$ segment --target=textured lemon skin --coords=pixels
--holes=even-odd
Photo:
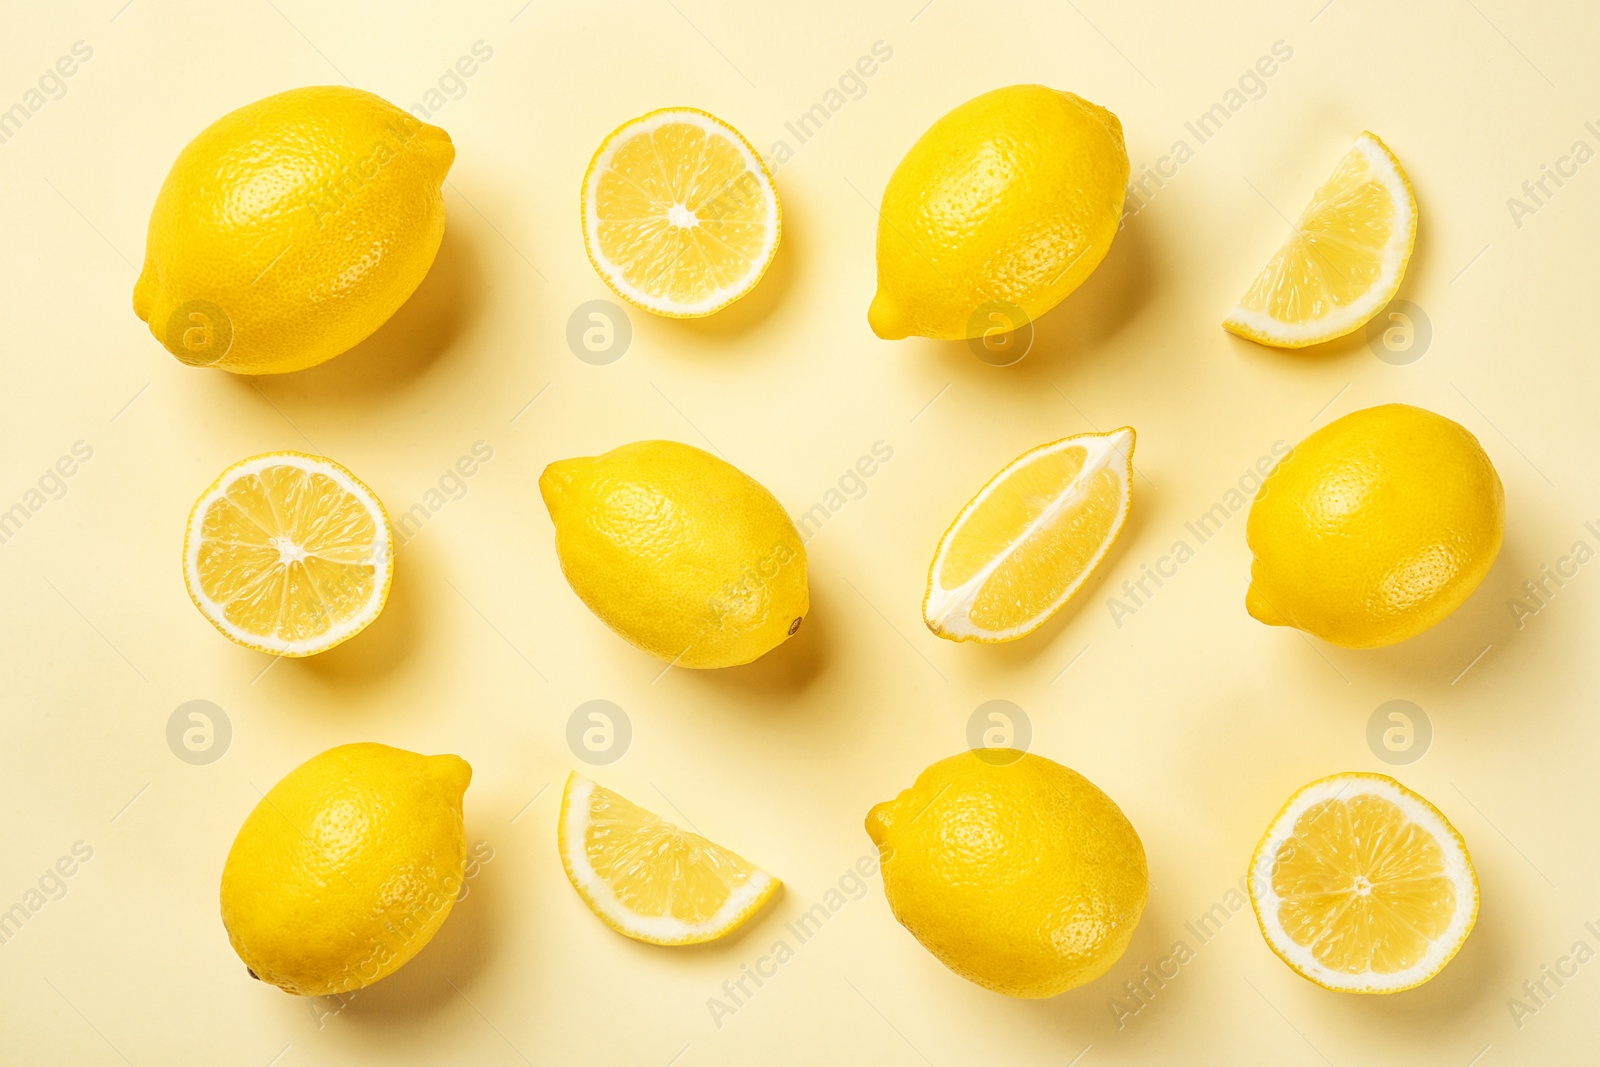
[[[948,340],[982,335],[993,321],[976,313],[988,302],[999,301],[1019,308],[1032,320],[1055,306],[1084,281],[1105,256],[1119,227],[1130,168],[1119,121],[1114,114],[1073,94],[1038,85],[1018,85],[991,91],[964,103],[934,123],[912,147],[891,176],[883,198],[877,235],[878,290],[869,309],[869,325],[880,338],[899,339],[912,334]]]
[[[1148,872],[1142,842],[1118,805],[1083,776],[1043,756],[987,749],[982,755],[968,751],[932,764],[895,800],[874,806],[866,820],[867,833],[880,850],[885,892],[894,915],[936,957],[958,975],[995,992],[1023,998],[1049,998],[1098,978],[1125,952],[1142,912],[1148,892]]]
[[[442,239],[446,214],[440,187],[455,156],[449,135],[370,93],[346,87],[308,87],[275,94],[227,114],[203,131],[180,152],[158,195],[150,220],[144,265],[134,290],[133,308],[159,341],[183,362],[250,374],[288,373],[324,362],[365,339],[401,306],[427,274]],[[203,327],[231,340],[206,344],[189,326]]]
[[[471,766],[455,755],[427,756],[374,743],[357,743],[330,749],[296,768],[273,787],[245,820],[228,855],[221,879],[221,912],[233,948],[255,976],[296,995],[324,995],[364,987],[394,972],[427,944],[448,916],[463,883],[466,858],[462,798],[471,777]]]
[[[809,608],[806,557],[797,529],[778,501],[761,484],[718,457],[683,443],[656,440],[630,443],[599,456],[561,460],[548,466],[539,480],[540,491],[555,527],[558,558],[569,584],[590,610],[622,637],[652,655],[684,667],[713,668],[749,663],[784,641],[797,630]]]
[[[1503,544],[1505,494],[1498,474],[1476,438],[1453,420],[1410,405],[1391,404],[1350,413],[1313,433],[1284,456],[1260,488],[1247,522],[1247,540],[1254,557],[1246,603],[1250,615],[1267,624],[1293,626],[1345,648],[1370,648],[1394,644],[1431,628],[1462,604],[1487,574]]]

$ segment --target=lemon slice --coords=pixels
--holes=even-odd
[[[1083,583],[1120,533],[1130,507],[1134,429],[1125,427],[1112,432],[1077,435],[1032,449],[1003,469],[964,507],[942,537],[931,565],[923,609],[925,623],[937,636],[959,641],[1003,642],[1028,634],[1056,612]]]
[[[184,547],[184,572],[189,594],[201,613],[226,636],[246,647],[276,655],[303,657],[326,651],[360,632],[378,616],[386,602],[393,571],[391,523],[378,498],[347,469],[327,459],[294,452],[275,452],[248,458],[226,469],[196,502],[190,514]]]
[[[741,926],[775,894],[781,883],[734,853],[694,833],[687,832],[574,772],[564,787],[557,840],[567,876],[588,907],[612,929],[634,939],[658,945],[687,945],[714,940]]]
[[[1412,187],[1398,160],[1379,138],[1364,131],[1340,162],[1331,177],[1316,191],[1285,242],[1278,249],[1223,324],[1228,331],[1266,345],[1296,348],[1331,340],[1360,328],[1391,300],[1400,285],[1414,245],[1418,212]]]
[[[1476,876],[1462,837],[1430,802],[1385,775],[1352,772],[1331,776],[1309,784],[1293,795],[1266,832],[1251,861],[1250,892],[1260,926],[1271,949],[1298,974],[1327,989],[1360,993],[1392,993],[1419,985],[1435,976],[1457,952],[1474,925],[1480,899]]]
[[[606,138],[591,161],[583,182],[582,209],[586,250],[595,269],[620,297],[646,310],[669,317],[700,317],[713,313],[750,292],[774,257],[779,239],[781,211],[771,175],[749,142],[730,126],[710,114],[691,108],[660,109],[624,124]]]

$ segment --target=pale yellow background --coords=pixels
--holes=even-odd
[[[1190,3],[857,0],[785,5],[714,0],[353,5],[286,0],[8,4],[0,48],[0,107],[9,107],[79,39],[94,55],[0,152],[5,375],[0,404],[0,507],[10,507],[79,439],[94,456],[0,551],[1,909],[16,903],[79,840],[94,854],[0,951],[0,1061],[27,1065],[602,1064],[1534,1064],[1593,1060],[1600,963],[1589,963],[1519,1028],[1506,1004],[1598,921],[1593,657],[1600,564],[1590,563],[1519,630],[1507,601],[1600,521],[1594,474],[1594,247],[1600,224],[1600,163],[1590,163],[1518,227],[1505,202],[1600,121],[1592,7],[1485,0]],[[481,39],[494,55],[433,118],[455,138],[445,242],[431,274],[390,325],[356,351],[311,372],[259,382],[179,366],[129,309],[148,211],[174,154],[223,112],[290,86],[347,81],[410,107]],[[1084,772],[1119,801],[1144,838],[1153,879],[1148,909],[1126,957],[1102,981],[1046,1003],[1005,1000],[947,973],[892,919],[876,878],[719,1028],[706,1006],[868,851],[863,814],[963,744],[969,714],[1001,697],[1031,716],[1035,750]],[[1025,362],[994,370],[954,343],[877,341],[867,329],[877,201],[897,159],[932,120],[979,91],[1028,80],[1073,90],[1119,114],[1136,174],[1185,138],[1196,153],[1124,230],[1098,274],[1045,321]],[[1242,512],[1119,628],[1106,605],[1269,450],[1353,409],[1396,399],[1442,411],[1477,433],[1506,482],[1505,550],[1479,593],[1434,632],[1387,651],[1345,652],[1248,619]],[[259,792],[316,751],[365,739],[468,758],[467,831],[494,851],[436,941],[398,975],[340,1004],[297,1000],[249,979],[227,944],[215,900],[222,858]],[[662,671],[591,617],[561,579],[535,481],[545,463],[652,436],[717,448],[799,515],[881,439],[894,455],[809,543],[813,610],[798,637],[754,666],[721,672]],[[1468,840],[1484,889],[1480,922],[1457,960],[1426,988],[1384,1000],[1339,996],[1308,985],[1269,954],[1246,908],[1203,947],[1185,928],[1235,887],[1263,827],[1294,787],[1335,770],[1388,768],[1367,748],[1367,718],[1388,699],[1414,700],[1434,723],[1432,750],[1396,775],[1440,805]],[[495,455],[401,552],[390,606],[368,633],[316,660],[271,663],[222,639],[187,601],[178,563],[183,521],[195,496],[229,462],[270,448],[321,451],[356,470],[398,515],[480,439]],[[585,260],[577,214],[580,175],[602,136],[628,117],[676,103],[712,110],[766,151],[783,139],[784,242],[768,278],[740,306],[696,324],[633,315],[633,347],[613,366],[580,363],[563,338],[573,308],[609,294]],[[956,509],[1002,464],[1036,443],[1127,423],[1139,430],[1133,519],[1099,577],[1042,632],[1007,647],[956,646],[930,636],[918,616],[929,554]],[[570,712],[594,697],[616,701],[632,717],[632,750],[593,776],[737,849],[785,880],[786,893],[739,938],[691,951],[645,947],[605,930],[565,883],[553,840]],[[1364,127],[1385,137],[1410,171],[1422,213],[1417,249],[1401,293],[1432,320],[1432,348],[1405,367],[1379,362],[1360,335],[1306,354],[1275,352],[1227,336],[1217,325],[1316,184]],[[191,767],[167,749],[167,717],[192,698],[225,708],[235,736],[220,762]],[[1203,146],[1185,129],[1280,39],[1294,56]],[[808,144],[784,130],[880,40],[894,55]],[[1119,1031],[1108,1001],[1182,938],[1196,956]]]

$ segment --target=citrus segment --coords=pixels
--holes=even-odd
[[[1126,427],[1107,434],[1083,434],[1041,446],[1019,457],[998,474],[962,509],[941,540],[932,563],[924,605],[924,621],[935,634],[953,640],[1006,641],[1033,631],[1064,604],[1098,564],[1121,530],[1130,505],[1134,430]]]
[[[1397,158],[1374,134],[1364,132],[1313,196],[1294,227],[1223,324],[1228,331],[1264,344],[1282,347],[1301,347],[1337,338],[1362,326],[1392,299],[1401,282],[1416,239],[1417,211],[1413,190]]]
[[[558,834],[560,853],[569,879],[589,908],[613,930],[640,941],[664,945],[684,945],[714,940],[741,926],[773,896],[781,883],[734,853],[696,834],[681,829],[576,773],[569,776],[563,795]]]

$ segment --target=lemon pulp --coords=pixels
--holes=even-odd
[[[323,458],[287,452],[252,457],[226,470],[194,506],[185,548],[186,576],[191,596],[200,609],[225,635],[249,647],[281,655],[302,656],[326,650],[352,636],[378,616],[387,594],[393,567],[389,521],[376,497],[345,468]]]
[[[1223,326],[1231,332],[1265,344],[1283,347],[1301,347],[1330,340],[1361,327],[1389,301],[1398,289],[1413,248],[1417,222],[1416,202],[1408,179],[1394,154],[1374,134],[1364,132],[1313,196],[1287,238],[1252,283]]]
[[[1131,457],[1136,434],[1126,427],[1108,434],[1085,434],[1044,445],[1021,456],[999,473],[966,505],[943,536],[932,563],[924,606],[924,620],[932,632],[952,640],[1003,641],[1026,635],[1059,609],[1094,569],[1121,530],[1131,499]]]
[[[775,254],[780,230],[780,212],[775,188],[762,160],[736,130],[707,113],[687,108],[658,110],[623,125],[602,143],[584,180],[583,209],[586,246],[594,267],[620,296],[647,310],[674,317],[697,317],[711,313],[744,295],[756,284]]]
[[[1477,910],[1477,882],[1463,842],[1436,807],[1382,775],[1345,774],[1314,783],[1293,797],[1257,850],[1252,893],[1268,944],[1299,974],[1330,988],[1362,992],[1393,992],[1425,982],[1453,956],[1471,928]]]
[[[568,877],[588,906],[612,929],[641,941],[667,945],[698,943],[718,938],[740,926],[776,892],[779,882],[735,853],[671,823],[579,775],[570,775],[562,802],[559,844]]]

